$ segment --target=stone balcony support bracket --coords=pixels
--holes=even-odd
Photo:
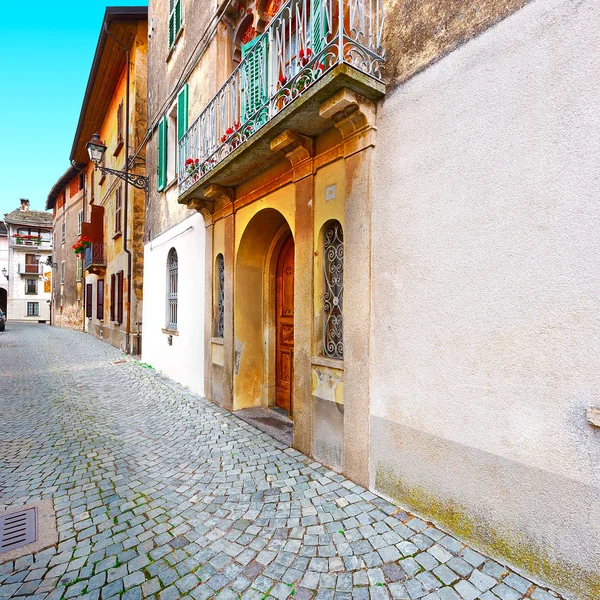
[[[344,145],[344,155],[349,156],[366,148],[375,145],[376,119],[376,103],[347,88],[344,88],[320,105],[319,115],[323,118],[332,120],[334,125],[341,133]]]
[[[293,180],[298,181],[311,174],[313,170],[312,160],[314,155],[314,142],[312,138],[298,134],[288,129],[273,139],[270,143],[271,150],[275,152],[281,151],[290,162],[292,167]]]
[[[224,216],[233,212],[233,202],[235,198],[235,191],[231,188],[224,187],[214,184],[212,184],[203,189],[204,199],[193,199],[187,204],[188,208],[196,210],[201,213],[204,218],[207,225],[212,224],[212,216],[215,212],[223,210]]]

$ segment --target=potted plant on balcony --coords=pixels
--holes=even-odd
[[[86,248],[90,247],[92,244],[91,240],[86,236],[81,236],[79,240],[73,245],[73,249],[75,254],[80,254],[84,252]]]

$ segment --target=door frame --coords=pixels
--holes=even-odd
[[[263,354],[263,383],[262,406],[266,408],[276,407],[276,325],[277,263],[282,247],[290,236],[295,239],[289,226],[286,222],[275,232],[266,256],[264,268],[263,321],[263,342],[266,350]]]

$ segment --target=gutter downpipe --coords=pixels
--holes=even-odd
[[[126,325],[125,337],[126,345],[125,352],[131,355],[130,332],[131,315],[132,263],[132,256],[131,251],[128,246],[128,219],[129,215],[128,206],[128,184],[126,180],[124,194],[124,203],[123,248],[127,255],[127,282]],[[125,126],[125,174],[127,175],[129,171],[129,144],[130,122],[130,54],[129,49],[120,42],[110,31],[106,23],[104,25],[105,32],[119,45],[125,50],[126,64]]]

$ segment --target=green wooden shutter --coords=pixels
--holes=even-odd
[[[165,115],[159,123],[158,132],[158,191],[164,190],[166,186],[167,170],[167,120]]]
[[[312,27],[311,31],[312,35],[312,46],[313,54],[317,54],[323,50],[326,44],[326,39],[327,27],[325,9],[323,0],[311,0],[311,13]]]
[[[241,47],[242,55],[242,83],[243,87],[246,92],[242,97],[241,116],[242,123],[251,118],[262,105],[267,101],[268,95],[268,75],[267,71],[268,43],[268,38],[265,34],[254,39]],[[259,43],[260,47],[250,54],[250,50]]]
[[[188,129],[188,84],[186,83],[178,95],[177,110],[177,126],[178,140],[181,139]]]

